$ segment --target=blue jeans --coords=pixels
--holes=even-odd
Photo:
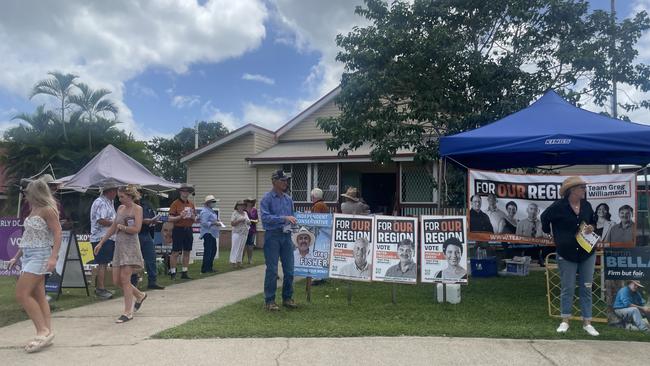
[[[216,238],[212,234],[206,233],[203,237],[204,243],[203,241],[204,249],[203,258],[202,262],[201,271],[203,273],[213,271],[213,262],[216,255],[217,250],[216,245]]]
[[[642,331],[648,331],[648,327],[643,320],[645,313],[641,313],[640,309],[633,307],[627,307],[629,308],[614,309],[615,314],[619,316],[624,322],[630,323],[630,322]]]
[[[573,262],[565,259],[558,255],[557,257],[561,283],[561,295],[560,299],[561,309],[561,315],[564,319],[572,315],[573,298],[575,293],[576,281],[576,274],[578,274],[578,281],[581,313],[583,320],[591,320],[592,316],[592,287],[596,256],[595,254],[582,262]]]
[[[140,247],[143,258],[144,263],[144,267],[147,273],[149,286],[156,284],[157,277],[156,254],[152,237],[148,234],[139,234],[138,236],[140,244]],[[131,277],[131,283],[137,287],[138,276],[137,273],[133,273]]]
[[[293,294],[294,265],[293,246],[290,233],[284,233],[279,230],[267,231],[265,232],[264,249],[266,268],[264,285],[265,303],[270,303],[275,301],[277,285],[278,259],[282,261],[283,277],[283,284],[282,295],[283,301],[292,298]]]

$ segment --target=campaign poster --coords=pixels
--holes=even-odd
[[[534,244],[541,245],[554,245],[553,239],[545,238],[542,228],[541,217],[544,211],[557,200],[561,199],[560,190],[562,183],[568,176],[556,175],[509,174],[470,170],[468,177],[468,209],[469,240]],[[587,183],[586,198],[593,208],[596,220],[595,231],[601,238],[602,247],[635,247],[636,225],[634,221],[636,210],[636,181],[634,173],[622,174],[591,175],[579,176]]]
[[[420,226],[421,230],[421,282],[428,283],[455,283],[466,284],[468,277],[468,254],[466,230],[467,226],[465,216],[421,216]]]
[[[417,223],[418,219],[413,217],[379,216],[375,216],[373,236],[375,238],[374,245],[372,267],[373,267],[372,278],[373,281],[402,283],[413,284],[417,284]]]
[[[92,261],[94,261],[94,255],[92,246],[90,240],[90,234],[77,234],[76,236],[83,265],[92,264]]]
[[[19,276],[21,269],[21,264],[19,260],[11,270],[8,269],[9,261],[15,256],[19,249],[19,245],[22,235],[22,227],[19,218],[9,217],[2,217],[0,220],[0,276]]]
[[[331,243],[332,225],[333,214],[317,213],[307,213],[297,212],[295,216],[297,220],[297,229],[292,232],[292,241],[294,244],[294,275],[319,279],[323,279],[328,277],[329,259]]]
[[[372,278],[373,238],[373,227],[374,217],[342,214],[334,214],[333,218],[332,241],[330,253],[330,259],[329,277],[335,278],[369,282]]]
[[[607,248],[604,253],[605,257],[605,280],[634,280],[646,282],[650,277],[650,247],[640,247],[636,248]]]

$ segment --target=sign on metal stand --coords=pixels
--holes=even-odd
[[[54,272],[47,277],[45,285],[46,292],[56,293],[59,297],[63,288],[85,288],[88,297],[90,294],[83,268],[83,264],[76,236],[71,230],[62,231],[62,239],[57,261]]]

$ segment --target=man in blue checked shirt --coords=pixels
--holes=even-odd
[[[285,193],[288,187],[289,175],[282,170],[278,170],[272,174],[272,190],[264,195],[260,202],[261,220],[265,230],[264,251],[266,269],[264,285],[265,303],[265,309],[271,311],[278,311],[279,308],[275,301],[277,285],[278,259],[282,261],[283,276],[282,305],[290,309],[298,307],[292,298],[293,294],[294,262],[293,251],[294,247],[291,238],[291,226],[297,223],[293,213],[293,202],[290,196]]]

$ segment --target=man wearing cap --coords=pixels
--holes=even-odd
[[[647,332],[649,331],[648,326],[643,319],[645,316],[646,320],[650,314],[650,308],[646,306],[646,303],[639,292],[639,288],[643,288],[639,281],[633,280],[629,281],[627,286],[623,287],[618,291],[613,305],[614,313],[627,323],[632,323],[637,328],[642,331]]]
[[[189,195],[194,192],[194,188],[190,185],[183,183],[178,190],[179,194],[179,198],[174,201],[170,207],[168,221],[174,223],[174,228],[172,232],[172,251],[170,257],[170,276],[172,280],[176,280],[176,268],[178,257],[182,252],[182,268],[181,279],[191,279],[188,274],[189,261],[192,248],[193,240],[192,225],[196,217],[194,204],[189,199]]]
[[[288,187],[289,176],[280,169],[272,174],[272,190],[264,194],[260,203],[261,219],[265,230],[264,249],[266,268],[264,285],[265,303],[265,309],[276,312],[279,308],[275,301],[278,275],[278,259],[282,260],[283,278],[283,285],[282,292],[283,306],[290,308],[297,308],[296,304],[292,298],[293,294],[294,261],[293,252],[293,244],[291,240],[291,226],[297,224],[297,220],[293,215],[293,202],[290,196],[285,193]]]
[[[400,262],[388,268],[385,274],[385,277],[402,278],[408,278],[415,279],[417,275],[417,266],[413,259],[415,248],[414,243],[409,239],[404,239],[397,244],[397,253],[400,259]]]
[[[581,280],[578,284],[580,296],[580,307],[583,320],[583,328],[590,336],[598,336],[599,332],[591,325],[592,313],[592,285],[596,258],[594,250],[588,252],[578,244],[576,236],[582,224],[586,234],[592,233],[595,223],[593,207],[586,199],[586,183],[582,178],[575,176],[566,178],[560,187],[560,194],[562,198],[552,203],[541,215],[542,229],[548,239],[552,230],[552,237],[556,246],[558,267],[560,274],[561,289],[560,302],[562,322],[556,330],[559,333],[566,333],[569,329],[569,319],[572,315],[573,301],[576,285],[576,274]]]
[[[200,236],[204,241],[204,248],[202,265],[201,269],[201,273],[210,273],[215,272],[213,265],[217,250],[217,246],[216,241],[219,236],[221,224],[217,212],[213,209],[216,207],[217,201],[213,195],[207,195],[204,200],[204,206],[199,215],[200,229]]]
[[[103,187],[101,195],[93,202],[90,212],[90,218],[91,232],[90,239],[93,250],[105,234],[112,225],[116,215],[114,201],[117,194],[117,185],[111,184]],[[115,242],[115,235],[108,239],[95,256],[94,263],[98,265],[96,281],[96,288],[95,292],[97,296],[103,299],[110,299],[113,294],[105,288],[105,276],[107,264],[111,262],[113,257]]]
[[[345,214],[353,214],[364,215],[369,214],[369,206],[360,200],[358,189],[354,187],[349,187],[344,194],[340,194],[345,200],[341,205],[341,212]]]

